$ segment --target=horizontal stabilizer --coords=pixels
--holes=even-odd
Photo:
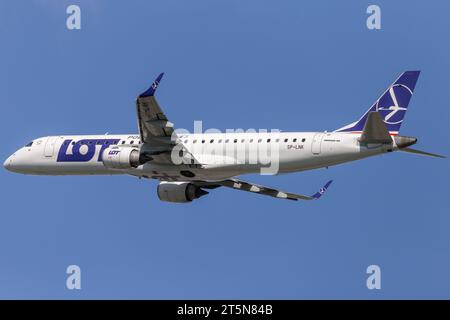
[[[371,143],[375,143],[388,144],[392,143],[392,139],[387,128],[380,115],[379,112],[374,111],[369,113],[360,139],[359,141],[364,144]]]
[[[441,155],[427,152],[415,149],[409,148],[403,148],[398,150],[401,151],[416,154],[433,157],[442,158],[446,158],[446,156]]]

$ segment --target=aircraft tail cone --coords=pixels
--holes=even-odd
[[[405,148],[414,144],[417,143],[417,138],[413,137],[403,136],[394,136],[394,140],[396,145],[399,149]]]

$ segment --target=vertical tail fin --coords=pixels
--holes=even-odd
[[[420,73],[420,71],[406,71],[399,76],[396,80],[366,112],[359,120],[336,130],[336,132],[355,132],[360,133],[362,132],[367,119],[370,112],[378,112],[386,126],[390,134],[394,135],[398,134],[401,125],[409,104],[412,95]]]

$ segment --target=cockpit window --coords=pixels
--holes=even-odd
[[[26,147],[31,147],[33,143],[33,141],[29,142],[29,143],[24,146]]]

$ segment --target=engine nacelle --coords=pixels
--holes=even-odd
[[[140,165],[139,158],[139,150],[136,148],[127,146],[123,147],[119,146],[110,146],[103,151],[102,160],[104,166],[109,168],[116,169],[124,169],[135,168]]]
[[[158,184],[157,191],[158,196],[161,201],[183,203],[190,202],[195,199],[199,198],[204,195],[208,194],[208,192],[198,187],[191,183],[187,182],[169,182],[163,181]]]

